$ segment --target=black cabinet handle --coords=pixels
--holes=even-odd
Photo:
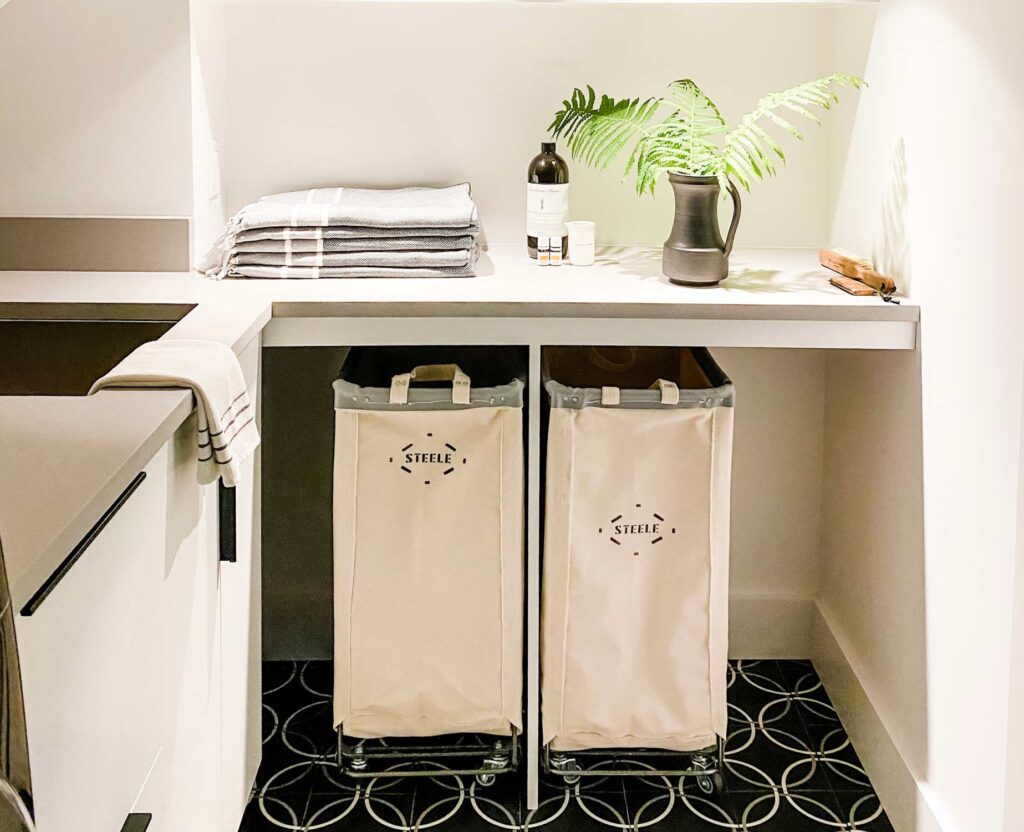
[[[236,488],[224,486],[223,480],[218,479],[218,511],[219,533],[219,556],[221,561],[234,563],[237,559],[236,510]]]
[[[146,478],[144,471],[136,475],[130,483],[59,565],[34,594],[21,610],[21,615],[30,616],[36,612],[38,608],[100,534]]]
[[[152,820],[152,814],[148,813],[131,813],[126,818],[120,832],[146,832]]]

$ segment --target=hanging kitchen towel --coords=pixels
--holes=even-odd
[[[93,384],[90,394],[105,388],[188,388],[193,391],[197,408],[198,446],[198,479],[201,484],[213,483],[219,476],[227,486],[235,486],[241,479],[243,462],[254,452],[260,440],[255,421],[255,411],[249,397],[242,370],[237,358],[230,348],[218,342],[200,340],[164,339],[144,344],[131,353],[108,373]]]

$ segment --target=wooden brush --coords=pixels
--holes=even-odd
[[[838,274],[830,278],[830,283],[835,286],[850,294],[858,296],[870,296],[878,294],[874,289],[856,279]]]
[[[884,295],[892,295],[896,288],[893,280],[878,273],[869,260],[864,259],[842,249],[822,249],[819,253],[819,261],[821,265],[843,276],[846,280],[832,278],[830,283],[852,294],[867,294],[880,293]],[[870,290],[866,292],[855,291],[852,282],[858,282]]]

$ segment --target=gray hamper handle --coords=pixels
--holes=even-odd
[[[469,376],[465,373],[455,364],[418,365],[411,372],[395,375],[392,379],[389,400],[391,404],[407,404],[409,388],[413,380],[426,381],[452,380],[452,404],[468,405],[470,401],[471,382]]]
[[[652,384],[650,389],[660,389],[661,395],[661,403],[667,405],[678,405],[680,398],[678,385],[674,382],[664,379],[658,379]]]
[[[674,406],[679,404],[680,397],[677,383],[664,379],[657,379],[649,389],[654,390],[660,390],[661,396],[661,404]],[[601,406],[616,406],[620,404],[620,388],[611,386],[601,387]]]

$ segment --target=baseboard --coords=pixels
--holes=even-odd
[[[729,653],[732,658],[806,659],[811,655],[813,622],[816,614],[815,602],[811,599],[773,596],[733,592],[730,596],[730,608]]]
[[[827,610],[820,603],[812,602],[811,646],[808,653],[834,705],[896,832],[956,832],[949,823],[940,823],[928,785],[915,777],[886,727],[884,716],[877,710],[864,686],[840,634]]]

